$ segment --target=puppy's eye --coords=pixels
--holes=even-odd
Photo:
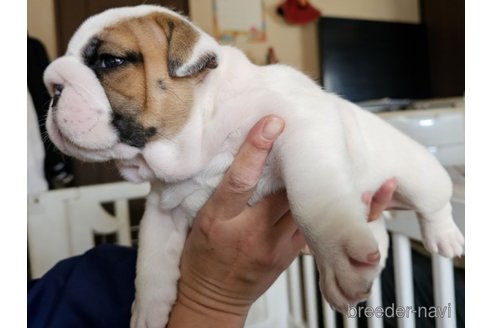
[[[122,65],[125,63],[125,59],[123,58],[110,55],[106,54],[102,54],[100,57],[99,66],[100,68],[105,69],[109,69],[117,67]]]

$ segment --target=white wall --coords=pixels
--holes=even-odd
[[[277,15],[276,8],[284,0],[263,0],[266,12],[267,39],[266,43],[238,43],[237,46],[244,50],[253,61],[259,64],[265,63],[268,46],[273,46],[280,62],[291,65],[303,71],[315,79],[319,79],[319,61],[317,39],[317,24],[314,22],[304,26],[291,26],[286,24],[282,18]],[[311,0],[311,4],[320,10],[324,16],[390,21],[409,22],[418,23],[420,20],[418,0]],[[212,8],[213,0],[190,0],[190,18],[198,25],[208,33],[213,33],[213,13]]]

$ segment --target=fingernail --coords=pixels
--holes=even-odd
[[[281,132],[283,128],[284,124],[283,125],[283,120],[277,117],[271,117],[264,126],[263,129],[262,134],[264,138],[268,140],[272,140],[276,138]]]

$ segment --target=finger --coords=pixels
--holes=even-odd
[[[304,244],[301,249],[300,251],[302,255],[313,255],[311,251],[311,250],[307,244]]]
[[[390,204],[393,194],[396,189],[397,185],[396,179],[390,179],[384,183],[382,187],[374,194],[370,207],[370,212],[368,218],[369,222],[376,220],[381,214]]]
[[[369,206],[373,196],[371,192],[365,192],[362,197],[363,202],[367,205]]]
[[[304,234],[303,234],[301,230],[297,229],[294,233],[292,237],[292,245],[293,249],[299,253],[299,252],[305,255],[312,255],[312,253],[310,249],[305,240]]]
[[[277,250],[280,250],[280,257],[279,262],[282,263],[281,267],[282,271],[288,268],[291,264],[300,254],[301,249],[306,245],[304,237],[300,230],[296,230],[293,235],[289,238],[285,238],[279,241],[276,246],[275,246]]]
[[[370,204],[371,204],[372,199],[373,195],[371,192],[365,192],[362,197],[362,200],[365,205],[367,205],[367,211],[370,212],[371,208]],[[373,220],[369,217],[369,213],[367,214],[368,218],[368,222],[370,222]]]
[[[278,239],[285,238],[287,235],[290,239],[298,229],[298,227],[293,217],[291,212],[289,211],[282,216],[273,227],[272,230],[272,235],[276,238]]]
[[[268,196],[253,207],[251,208],[252,216],[258,220],[257,224],[261,224],[270,227],[275,225],[289,210],[289,204],[286,192],[284,190]]]
[[[285,254],[288,263],[290,263],[298,256],[302,249],[306,247],[306,242],[303,234],[297,225],[290,211],[289,211],[272,227],[270,234],[269,241],[275,245],[274,247],[283,251],[281,252]]]
[[[217,218],[227,219],[235,217],[244,210],[260,178],[265,161],[273,145],[273,143],[283,130],[284,126],[283,120],[276,116],[269,116],[260,120],[250,131],[231,166],[225,175],[223,179],[205,206],[207,206],[212,209],[213,215]]]

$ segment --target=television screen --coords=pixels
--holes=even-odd
[[[358,102],[386,98],[398,100],[407,99],[424,99],[430,97],[430,85],[428,55],[425,28],[422,24],[371,21],[322,17],[319,22],[319,39],[321,76],[323,87],[328,91],[333,92],[353,102]]]

